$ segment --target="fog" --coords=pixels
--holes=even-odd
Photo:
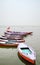
[[[40,0],[0,0],[0,25],[31,25],[40,26]]]

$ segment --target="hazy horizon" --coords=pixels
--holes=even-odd
[[[34,26],[40,26],[40,0],[0,0],[0,25],[26,25],[31,26],[29,25]]]

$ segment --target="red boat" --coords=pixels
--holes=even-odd
[[[11,43],[6,44],[5,42],[0,42],[0,47],[14,47],[18,46],[18,43],[14,42],[16,43],[10,44]]]
[[[28,46],[29,45],[22,43],[24,44],[19,44],[18,47],[18,52],[21,57],[25,60],[33,64],[34,65],[36,61],[36,54],[32,47]]]
[[[25,42],[25,40],[4,40],[0,39],[0,46],[3,47],[1,46],[8,47],[14,47],[19,46],[17,45],[23,42]]]

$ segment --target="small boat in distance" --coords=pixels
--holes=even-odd
[[[36,55],[34,51],[31,47],[26,45],[27,44],[21,43],[23,44],[19,44],[18,47],[18,52],[21,57],[25,60],[31,62],[29,63],[35,64],[36,59]]]

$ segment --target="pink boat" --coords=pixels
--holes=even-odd
[[[33,33],[31,32],[16,32],[12,31],[8,31],[3,33],[6,35],[20,35],[25,36]]]
[[[18,32],[10,30],[12,28],[8,27],[6,31],[5,33],[4,31],[4,35],[20,35],[25,36],[33,33],[31,32]]]

